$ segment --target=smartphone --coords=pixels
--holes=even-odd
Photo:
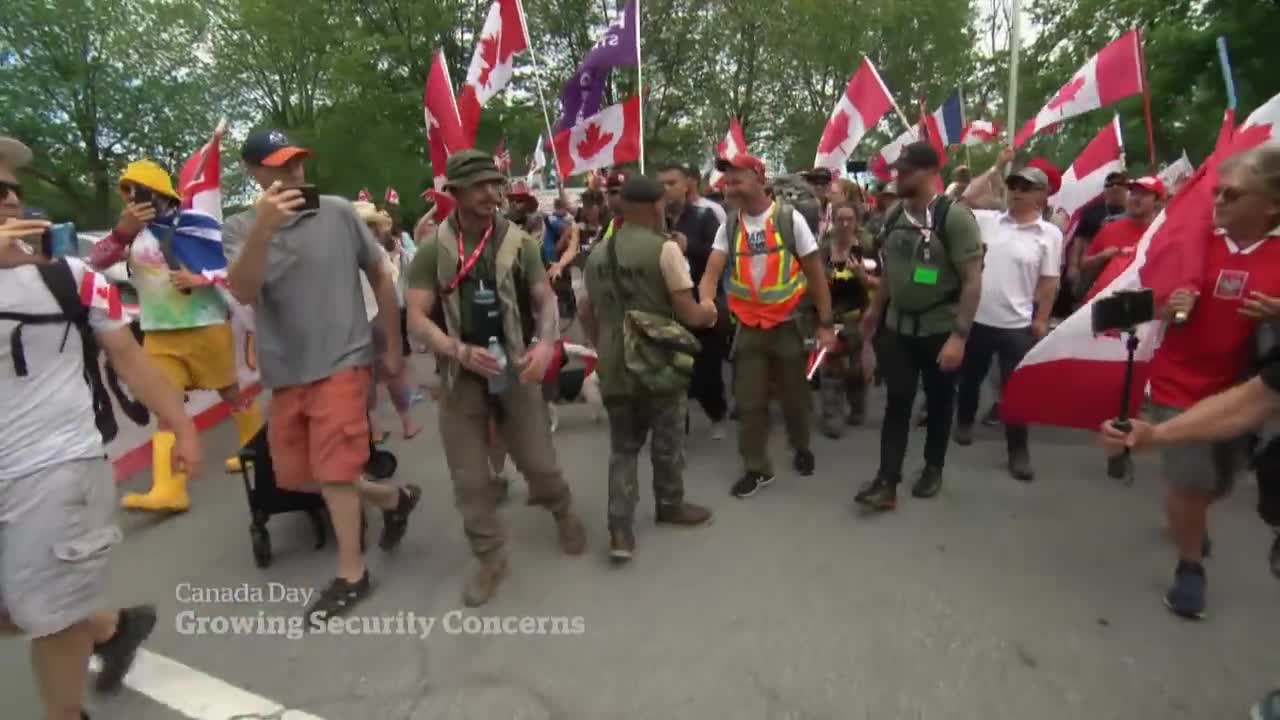
[[[147,188],[136,186],[132,188],[131,201],[134,203],[151,203],[154,201],[155,195],[153,191]]]
[[[41,237],[40,246],[40,254],[47,259],[78,255],[78,240],[76,235],[75,226],[71,223],[58,223],[45,230]]]
[[[304,202],[299,211],[319,210],[319,196],[318,189],[313,185],[308,184],[293,188],[301,191]]]

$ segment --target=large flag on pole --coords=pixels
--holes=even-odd
[[[630,0],[625,7],[621,19],[607,29],[603,37],[587,55],[575,73],[566,83],[560,97],[560,117],[552,131],[557,134],[576,125],[585,118],[595,115],[600,109],[606,86],[612,67],[639,65],[639,48],[637,31],[638,15],[638,0]]]
[[[1199,285],[1209,243],[1215,241],[1213,211],[1219,162],[1234,154],[1263,144],[1280,143],[1280,94],[1252,114],[1238,130],[1231,130],[1232,112],[1227,111],[1217,147],[1183,189],[1156,218],[1138,244],[1132,264],[1105,289],[1079,309],[1029,352],[1009,380],[1001,399],[1001,415],[1006,422],[1045,424],[1093,430],[1106,420],[1117,415],[1123,387],[1127,351],[1125,338],[1111,334],[1096,336],[1092,333],[1092,304],[1121,290],[1152,289],[1159,305],[1175,288]],[[1138,407],[1148,380],[1150,364],[1162,326],[1158,321],[1141,326],[1129,406]]]
[[[918,128],[912,127],[905,131],[896,138],[878,150],[877,154],[871,158],[868,164],[868,169],[882,181],[887,182],[893,179],[894,175],[892,166],[897,160],[905,146],[917,140],[918,136]]]
[[[1108,105],[1130,96],[1142,94],[1144,86],[1144,70],[1141,59],[1140,37],[1137,30],[1131,30],[1108,45],[1087,61],[1035,116],[1021,128],[1014,140],[1014,147],[1020,146],[1037,133],[1050,130],[1065,120]]]
[[[842,172],[851,153],[866,133],[879,122],[881,118],[893,108],[893,100],[886,86],[869,59],[865,59],[851,78],[832,112],[818,145],[814,166]]]
[[[462,126],[469,143],[474,144],[482,107],[509,83],[513,75],[515,55],[528,50],[530,45],[521,5],[517,0],[494,0],[478,37],[466,79],[457,99]]]
[[[636,161],[640,154],[640,97],[636,95],[622,104],[611,106],[567,129],[558,133],[553,140],[561,178],[567,178],[575,174]]]
[[[961,144],[966,128],[963,105],[960,92],[958,89],[948,96],[943,102],[931,115],[932,119],[932,127],[936,129],[938,137],[944,147],[948,147]]]
[[[747,145],[744,133],[738,118],[731,118],[728,131],[725,137],[715,148],[715,158],[731,160],[741,154],[747,153]],[[711,187],[718,187],[723,179],[723,173],[714,169],[714,160],[713,160],[711,173],[708,181]]]
[[[438,50],[425,83],[424,96],[424,114],[429,153],[433,175],[433,187],[424,193],[424,197],[435,205],[433,215],[437,222],[443,222],[453,207],[453,200],[443,189],[445,184],[447,160],[451,154],[471,146],[462,128],[460,117],[443,52]]]
[[[1108,174],[1125,170],[1125,157],[1118,114],[1098,134],[1084,149],[1063,175],[1061,187],[1058,193],[1049,198],[1049,206],[1064,213],[1070,220],[1070,226],[1074,226],[1082,209],[1101,196],[1105,185],[1105,180]]]

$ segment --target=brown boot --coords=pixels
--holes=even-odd
[[[557,524],[558,542],[563,552],[568,555],[575,556],[582,555],[586,549],[586,537],[585,528],[581,521],[572,511],[567,510],[554,515]]]
[[[619,523],[610,525],[610,559],[616,563],[624,563],[632,559],[635,549],[635,537],[632,525]]]
[[[463,603],[468,607],[476,607],[486,604],[495,594],[498,586],[506,575],[507,569],[507,559],[504,551],[500,550],[484,556],[478,556],[475,563],[469,571],[464,585],[463,596]]]
[[[708,508],[690,503],[683,502],[675,504],[658,504],[656,511],[656,523],[689,527],[695,527],[707,524],[711,519],[712,513]]]

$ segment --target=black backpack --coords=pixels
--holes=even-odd
[[[83,350],[84,375],[91,392],[95,423],[103,438],[104,443],[109,443],[117,436],[118,428],[109,393],[103,382],[98,360],[100,350],[89,322],[89,309],[82,303],[74,274],[65,260],[60,259],[50,263],[37,265],[38,272],[57,302],[61,312],[49,314],[31,314],[0,311],[0,319],[17,322],[10,335],[9,343],[15,374],[19,377],[29,376],[29,369],[22,342],[22,331],[26,325],[51,325],[62,324],[66,325],[60,350],[64,347],[72,327],[79,333]]]

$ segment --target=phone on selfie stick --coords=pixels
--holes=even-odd
[[[1118,331],[1126,335],[1127,354],[1120,410],[1115,426],[1126,433],[1132,429],[1130,418],[1130,402],[1136,351],[1139,345],[1137,327],[1155,319],[1154,296],[1153,290],[1144,288],[1139,290],[1119,291],[1108,297],[1095,301],[1092,310],[1092,327],[1095,335]],[[1134,482],[1134,472],[1130,452],[1126,449],[1122,454],[1108,459],[1107,468],[1108,475],[1114,479],[1124,480],[1128,486]]]

